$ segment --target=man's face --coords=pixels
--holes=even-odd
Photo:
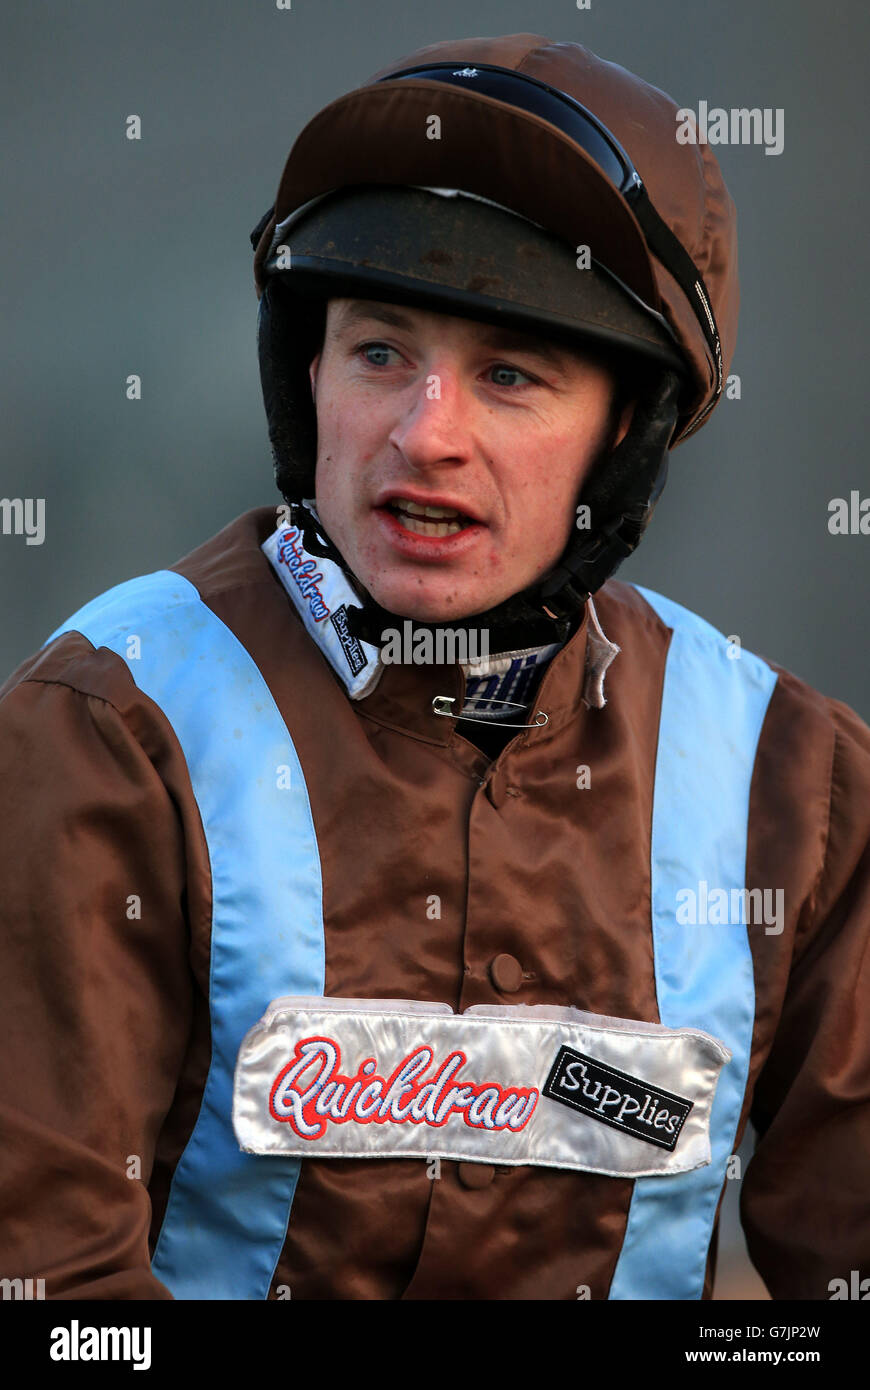
[[[574,524],[578,492],[609,432],[614,383],[608,370],[574,351],[527,334],[432,311],[354,299],[329,300],[324,343],[309,367],[317,414],[316,504],[324,527],[366,589],[385,609],[422,621],[450,621],[485,611],[547,574],[560,556]],[[619,423],[617,442],[628,426],[629,408]]]

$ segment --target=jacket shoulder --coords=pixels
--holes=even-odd
[[[259,546],[275,526],[275,508],[262,507],[245,513],[170,567],[128,579],[102,592],[78,608],[47,637],[39,649],[23,661],[0,686],[0,699],[25,680],[58,683],[122,706],[127,702],[131,677],[125,662],[109,648],[139,636],[147,624],[165,628],[175,611],[208,601],[211,596],[255,582],[275,583]]]
[[[609,613],[612,608],[625,621],[644,622],[675,631],[689,633],[705,642],[718,646],[729,644],[729,638],[695,612],[668,597],[646,587],[625,581],[609,580],[596,597],[596,603],[603,597]]]
[[[712,653],[732,646],[730,639],[698,614],[669,598],[645,587],[624,581],[610,580],[595,597],[604,630],[620,645],[661,639],[662,634],[679,631],[695,638]],[[776,679],[767,723],[781,727],[794,720],[804,736],[829,743],[833,755],[835,741],[842,743],[860,757],[870,757],[870,728],[853,709],[842,701],[821,692],[774,660],[762,654],[739,649],[739,660],[748,658],[767,667]]]

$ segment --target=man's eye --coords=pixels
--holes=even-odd
[[[357,353],[362,354],[364,358],[370,365],[381,366],[388,365],[385,359],[385,355],[397,350],[382,342],[374,341],[373,342],[363,343],[356,349]],[[379,359],[369,354],[381,354]]]
[[[506,380],[505,377],[523,377],[525,381],[534,383],[534,378],[520,369],[505,363],[497,363],[492,366],[490,370],[493,375],[498,374],[501,379],[495,381],[495,385],[510,387],[520,384],[515,381]]]

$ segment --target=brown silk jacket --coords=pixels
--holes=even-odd
[[[650,924],[650,835],[661,690],[671,631],[633,586],[610,580],[594,600],[603,633],[621,649],[607,672],[605,704],[594,697],[598,641],[588,619],[549,665],[535,700],[550,716],[546,728],[517,733],[493,763],[463,735],[463,724],[432,714],[434,695],[463,695],[459,667],[390,666],[367,698],[353,701],[311,638],[260,547],[275,527],[273,508],[248,512],[175,566],[255,661],[290,732],[305,775],[322,871],[326,996],[446,1002],[457,1012],[477,1004],[564,1004],[619,1019],[659,1021]],[[0,690],[2,1068],[0,1072],[0,1277],[45,1279],[47,1298],[164,1299],[173,1296],[149,1266],[176,1166],[196,1123],[210,1060],[209,984],[212,879],[201,819],[180,745],[164,713],[138,689],[123,659],[74,632],[59,637],[20,666]],[[774,1298],[829,1299],[829,1281],[870,1270],[870,731],[851,710],[775,667],[778,675],[761,731],[749,798],[746,886],[784,890],[782,932],[749,927],[756,998],[748,1083],[734,1149],[751,1117],[760,1138],[742,1180],[741,1209],[751,1255]],[[599,1173],[444,1161],[437,1180],[420,1159],[305,1159],[268,1296],[307,1299],[576,1299],[578,1287],[607,1299],[625,1234],[635,1182]],[[716,1234],[708,1251],[704,1297],[711,1295]],[[590,768],[590,787],[578,788],[578,766]]]

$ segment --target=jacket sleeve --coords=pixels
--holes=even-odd
[[[0,1011],[5,1031],[0,1079],[0,1278],[45,1280],[45,1298],[170,1299],[170,1292],[151,1274],[148,1241],[151,1210],[148,1187],[157,1135],[172,1101],[190,1029],[192,988],[184,905],[184,849],[177,811],[155,767],[119,710],[107,701],[58,681],[28,679],[10,688],[0,701]]]
[[[751,1257],[775,1299],[825,1300],[870,1278],[870,729],[846,706],[830,700],[834,731],[829,810],[823,866],[800,924],[778,1028],[755,1091],[750,1115],[758,1135],[755,1153],[746,1169],[741,1196],[741,1216]]]

